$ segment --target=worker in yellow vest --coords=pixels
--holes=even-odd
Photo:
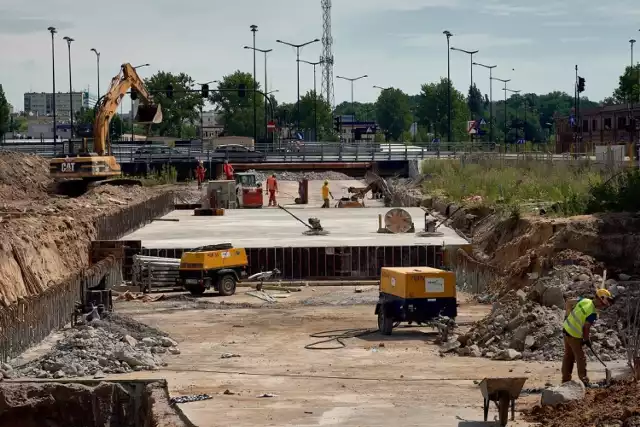
[[[574,364],[577,364],[578,378],[586,385],[590,384],[587,374],[585,352],[583,348],[584,345],[591,346],[590,335],[589,335],[591,327],[598,317],[597,310],[602,310],[611,305],[614,300],[611,292],[605,289],[597,289],[594,299],[580,298],[573,308],[567,307],[567,314],[563,325],[564,343],[564,355],[562,363],[562,382],[571,381]]]
[[[323,203],[322,208],[330,208],[330,201],[329,197],[333,198],[333,196],[329,188],[329,184],[328,180],[325,180],[321,190],[322,192]]]

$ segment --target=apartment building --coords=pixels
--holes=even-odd
[[[72,94],[59,92],[55,94],[56,115],[62,117],[69,117],[72,103],[74,114],[84,109],[89,108],[89,96],[88,92],[73,92]],[[52,93],[41,93],[29,92],[24,94],[24,112],[42,116],[49,116],[53,115],[53,102],[54,98]]]

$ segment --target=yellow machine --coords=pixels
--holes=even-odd
[[[183,254],[180,261],[178,284],[186,289],[193,295],[202,295],[207,289],[212,288],[222,295],[229,296],[235,293],[237,282],[246,275],[248,260],[245,249],[241,248],[235,248],[229,243],[201,247]]]
[[[140,78],[137,74],[134,67],[127,63],[121,66],[120,73],[113,78],[108,92],[102,97],[97,108],[93,131],[94,135],[93,146],[94,152],[90,152],[85,138],[79,153],[67,155],[63,158],[55,158],[50,161],[50,176],[55,179],[81,179],[91,181],[102,180],[121,175],[121,168],[112,154],[109,142],[109,125],[123,97],[131,87],[133,97],[140,97],[146,105],[139,105],[137,119],[138,123],[159,123],[163,120],[160,106],[151,105],[151,97]]]
[[[425,267],[401,267],[393,268],[383,267],[381,273],[379,300],[374,313],[378,315],[378,326],[381,334],[390,335],[394,326],[402,322],[414,323],[437,327],[446,341],[449,329],[453,324],[457,315],[456,280],[454,273],[433,268]]]

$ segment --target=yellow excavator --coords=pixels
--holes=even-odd
[[[119,74],[113,78],[108,91],[98,102],[93,129],[93,151],[89,150],[87,138],[83,139],[79,152],[61,157],[53,158],[50,162],[50,176],[55,179],[80,179],[85,182],[100,181],[110,179],[109,183],[118,184],[117,180],[112,179],[121,175],[121,167],[112,153],[109,137],[110,122],[117,110],[124,95],[131,89],[132,99],[142,99],[143,104],[139,104],[136,119],[137,123],[160,123],[162,119],[162,112],[160,106],[152,104],[150,95],[131,63],[126,63],[121,66]]]

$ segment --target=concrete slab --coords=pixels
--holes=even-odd
[[[439,230],[444,233],[444,237],[419,237],[412,233],[402,234],[377,234],[379,213],[384,215],[390,208],[336,209],[305,208],[292,211],[303,220],[313,217],[319,218],[322,225],[331,234],[324,236],[305,236],[301,233],[307,228],[279,208],[250,209],[227,210],[223,217],[195,217],[191,211],[174,211],[164,217],[178,219],[180,222],[154,222],[124,237],[123,240],[141,240],[144,247],[160,249],[171,248],[191,248],[211,244],[229,242],[238,247],[253,248],[276,247],[331,247],[439,245],[443,244],[458,245],[466,244],[465,240],[457,235],[454,230],[443,226]],[[412,216],[417,229],[423,228],[424,212],[418,208],[405,208]]]
[[[288,208],[289,206],[297,208],[318,208],[322,206],[323,202],[321,194],[321,189],[323,185],[323,181],[317,180],[311,180],[309,183],[309,204],[305,205],[295,205],[294,201],[298,194],[298,183],[294,181],[279,181],[279,191],[276,196],[278,203]],[[361,188],[366,186],[365,182],[357,180],[329,180],[329,186],[330,190],[336,200],[332,204],[333,207],[341,197],[349,197],[348,188],[351,187]],[[370,199],[372,193],[369,193],[364,202],[366,207],[384,207],[383,200],[374,200]],[[264,201],[264,205],[268,206],[268,194],[265,194]],[[263,189],[267,185],[263,183]]]

